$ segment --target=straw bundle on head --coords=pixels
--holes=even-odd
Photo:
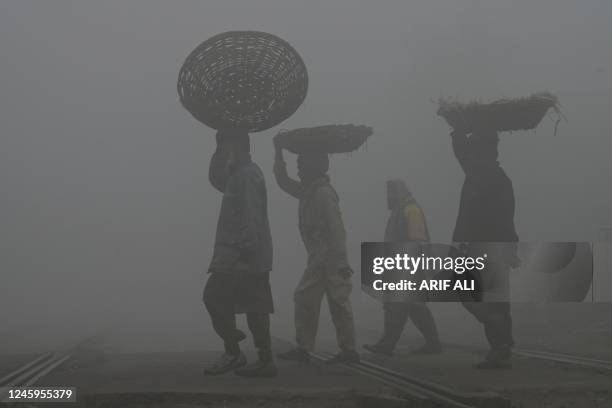
[[[266,130],[278,124],[293,114],[305,99],[308,85],[308,78],[305,65],[298,53],[286,41],[267,33],[251,31],[233,31],[217,35],[200,44],[186,59],[179,73],[177,88],[182,105],[198,120],[214,129],[238,128],[250,132]]]
[[[498,131],[513,131],[535,129],[551,107],[561,117],[558,99],[550,93],[538,93],[526,98],[508,99],[502,99],[486,104],[477,102],[465,103],[459,103],[440,99],[439,104],[438,115],[443,117],[452,128],[469,133],[475,131],[486,129]]]

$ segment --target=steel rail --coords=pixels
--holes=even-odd
[[[432,402],[444,408],[478,408],[482,405],[476,400],[492,398],[492,394],[482,395],[464,393],[453,390],[443,385],[432,382],[420,380],[397,371],[369,362],[363,360],[358,363],[352,364],[343,364],[341,365],[361,374],[369,376],[393,388],[401,394],[412,400],[415,400],[422,403],[428,403]],[[318,360],[325,362],[333,356],[328,353],[322,353],[310,352],[311,356]],[[501,398],[496,395],[495,398]]]

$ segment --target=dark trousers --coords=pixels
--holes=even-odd
[[[490,302],[468,301],[462,303],[466,310],[468,310],[477,320],[483,324],[486,338],[490,346],[492,352],[508,350],[512,347],[514,343],[512,333],[511,305],[507,302]]]
[[[237,312],[236,303],[240,301],[244,302],[244,297],[241,299],[237,298],[235,278],[221,274],[212,274],[204,290],[203,300],[211,318],[214,330],[224,342],[224,348],[227,353],[235,355],[240,352],[238,344],[242,336],[242,332],[236,328],[236,316]],[[246,311],[247,323],[253,337],[255,346],[258,350],[260,360],[267,361],[272,360],[270,329],[270,317],[266,308],[256,307],[256,301],[252,301],[250,305],[241,304],[238,309],[242,312],[244,308],[251,306],[255,311]]]
[[[421,333],[425,339],[426,344],[437,346],[440,344],[437,327],[432,314],[426,303],[422,302],[383,302],[384,322],[384,330],[383,337],[380,342],[392,348],[394,348],[399,340],[408,318],[410,318],[414,325]]]
[[[474,316],[484,327],[485,336],[490,347],[489,357],[492,358],[509,356],[510,350],[514,344],[512,330],[509,276],[510,269],[503,257],[504,246],[494,245],[484,248],[475,246],[474,254],[478,255],[487,252],[489,256],[486,269],[482,271],[473,271],[465,274],[465,278],[474,279],[476,283],[476,291],[462,296],[464,308]]]

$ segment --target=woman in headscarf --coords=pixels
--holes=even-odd
[[[383,303],[384,321],[382,338],[376,343],[371,345],[363,345],[366,350],[375,353],[391,355],[401,335],[408,317],[421,333],[425,340],[425,344],[413,352],[421,354],[434,354],[442,352],[436,325],[431,312],[424,301],[413,296],[407,298],[385,293]],[[425,217],[423,212],[403,180],[388,180],[387,185],[387,198],[390,214],[385,231],[384,242],[415,242],[428,243],[430,239]]]

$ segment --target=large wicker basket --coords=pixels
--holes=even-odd
[[[367,126],[347,124],[348,125],[329,125],[296,129],[288,131],[282,131],[276,136],[278,144],[284,148],[295,154],[310,152],[341,153],[351,152],[357,149],[366,142],[373,132],[372,128]]]
[[[307,92],[308,78],[304,62],[294,48],[285,41],[271,34],[253,31],[233,31],[216,35],[202,43],[190,53],[179,72],[177,87],[182,105],[199,121],[214,129],[240,129],[250,132],[263,131],[281,123],[295,112],[304,100]]]
[[[486,104],[477,102],[465,103],[452,102],[440,100],[437,114],[443,117],[453,129],[468,132],[484,128],[500,131],[513,131],[534,129],[539,124],[550,108],[554,109],[561,118],[562,114],[559,110],[557,98],[549,93],[539,93],[526,98],[508,99],[502,99]]]

